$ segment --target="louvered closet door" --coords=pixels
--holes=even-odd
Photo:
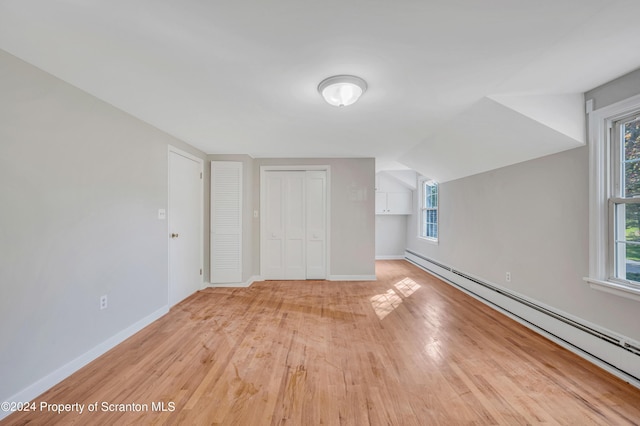
[[[242,162],[214,161],[211,164],[211,283],[236,283],[242,281]]]

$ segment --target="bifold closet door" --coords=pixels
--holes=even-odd
[[[288,280],[321,279],[326,277],[325,257],[326,253],[326,172],[290,171],[267,171],[264,176],[265,203],[263,207],[264,223],[262,251],[263,262],[262,267],[262,274],[265,279],[284,279]]]

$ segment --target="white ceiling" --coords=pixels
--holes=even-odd
[[[0,0],[0,48],[208,153],[241,153],[259,157],[376,157],[379,169],[411,167],[435,179],[449,180],[584,144],[584,138],[564,129],[582,126],[573,119],[585,108],[578,94],[640,67],[640,28],[632,18],[640,14],[640,0],[422,0],[418,1],[342,0],[308,1],[104,0]],[[346,108],[330,107],[315,91],[319,81],[334,74],[354,74],[366,79],[369,89],[357,104]],[[559,120],[539,120],[550,100],[565,96],[566,106],[558,109]],[[500,155],[480,155],[484,146]],[[509,130],[496,132],[495,126],[505,123]]]

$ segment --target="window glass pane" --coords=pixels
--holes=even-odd
[[[640,261],[637,261],[639,250],[637,250],[638,246],[622,243],[618,243],[616,246],[616,250],[622,261],[616,265],[616,276],[619,278],[631,281],[640,282]]]
[[[640,281],[640,204],[617,204],[615,207],[615,216],[616,220],[615,231],[615,277],[633,281]]]
[[[625,207],[624,217],[625,219],[625,228],[624,236],[626,241],[631,241],[640,243],[640,204],[626,204]],[[640,257],[638,259],[640,262]]]
[[[437,197],[438,189],[437,184],[425,184],[425,207],[430,208],[438,207],[437,206]]]
[[[623,170],[623,184],[624,186],[623,197],[631,197],[640,195],[640,119],[636,119],[622,123],[621,133],[623,138],[624,147]]]
[[[437,210],[431,209],[424,212],[426,213],[425,220],[425,225],[426,231],[424,236],[431,238],[437,238]]]
[[[428,185],[425,184],[423,187],[423,207],[427,207],[428,193]]]

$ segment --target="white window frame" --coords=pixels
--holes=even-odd
[[[431,179],[425,178],[421,178],[418,185],[420,193],[418,211],[418,237],[426,241],[434,244],[438,244],[440,235],[440,213],[439,209],[440,203],[440,187],[439,183]],[[432,210],[425,207],[425,185],[429,185],[431,184],[436,184],[438,189],[437,194],[438,200],[436,208],[436,221],[437,237],[435,238],[426,236],[425,223],[423,219],[423,212],[426,210]]]
[[[611,236],[613,235],[613,214],[609,201],[612,197],[612,183],[613,175],[611,130],[615,122],[636,112],[640,112],[640,94],[597,110],[593,110],[593,100],[587,101],[586,106],[588,115],[590,164],[589,183],[590,192],[589,207],[589,276],[584,278],[593,289],[603,291],[623,297],[640,301],[640,289],[637,285],[615,278]]]

